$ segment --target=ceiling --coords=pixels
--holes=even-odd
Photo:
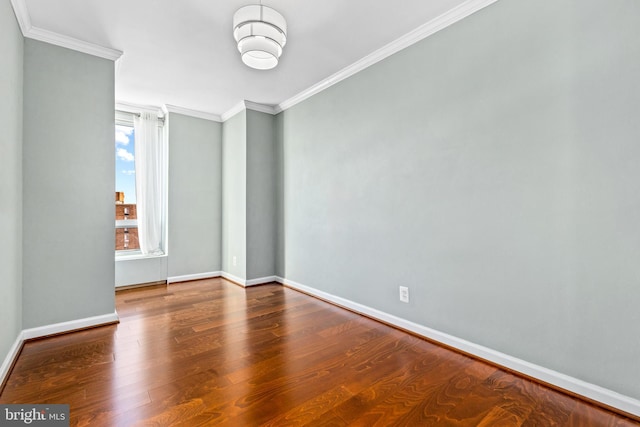
[[[134,104],[160,106],[167,104],[220,116],[244,100],[267,105],[277,106],[429,22],[460,8],[474,0],[404,0],[397,2],[386,0],[265,0],[263,4],[275,8],[287,19],[288,39],[280,63],[275,69],[264,71],[250,69],[242,63],[232,35],[232,16],[237,9],[252,2],[248,0],[24,0],[13,0],[15,10],[22,8],[33,27],[97,45],[122,51],[123,55],[116,62],[116,101]]]

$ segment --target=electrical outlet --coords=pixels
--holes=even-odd
[[[399,297],[400,301],[405,303],[409,303],[409,291],[408,287],[400,286],[399,287]]]
[[[232,262],[233,266],[237,266],[237,257],[235,256],[232,257]]]

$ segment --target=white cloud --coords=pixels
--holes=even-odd
[[[115,130],[115,140],[116,144],[128,145],[130,141],[130,137],[133,132],[133,128],[125,126],[116,125]]]
[[[127,145],[129,144],[129,139],[125,133],[116,131],[115,136],[115,138],[116,144]]]
[[[131,162],[134,161],[134,155],[125,149],[123,148],[118,148],[116,151],[116,156],[125,161]]]
[[[122,170],[122,174],[127,175],[133,175],[135,174],[135,170]]]

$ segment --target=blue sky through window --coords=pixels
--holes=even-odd
[[[124,204],[136,204],[135,179],[135,137],[133,127],[116,125],[115,133],[116,179],[116,192],[124,192],[125,196]]]

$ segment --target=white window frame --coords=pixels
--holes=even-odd
[[[140,249],[133,249],[115,250],[116,259],[121,260],[125,259],[148,258],[167,256],[167,218],[168,178],[167,174],[168,168],[168,144],[165,137],[167,131],[163,118],[159,118],[158,123],[158,128],[159,138],[165,138],[163,158],[164,159],[163,172],[163,183],[164,189],[162,213],[162,246],[163,254],[143,255]],[[119,125],[133,127],[134,123],[133,116],[141,112],[116,110],[115,115],[115,125]],[[128,219],[126,220],[115,220],[115,225],[114,230],[120,228],[138,228],[137,219]]]

